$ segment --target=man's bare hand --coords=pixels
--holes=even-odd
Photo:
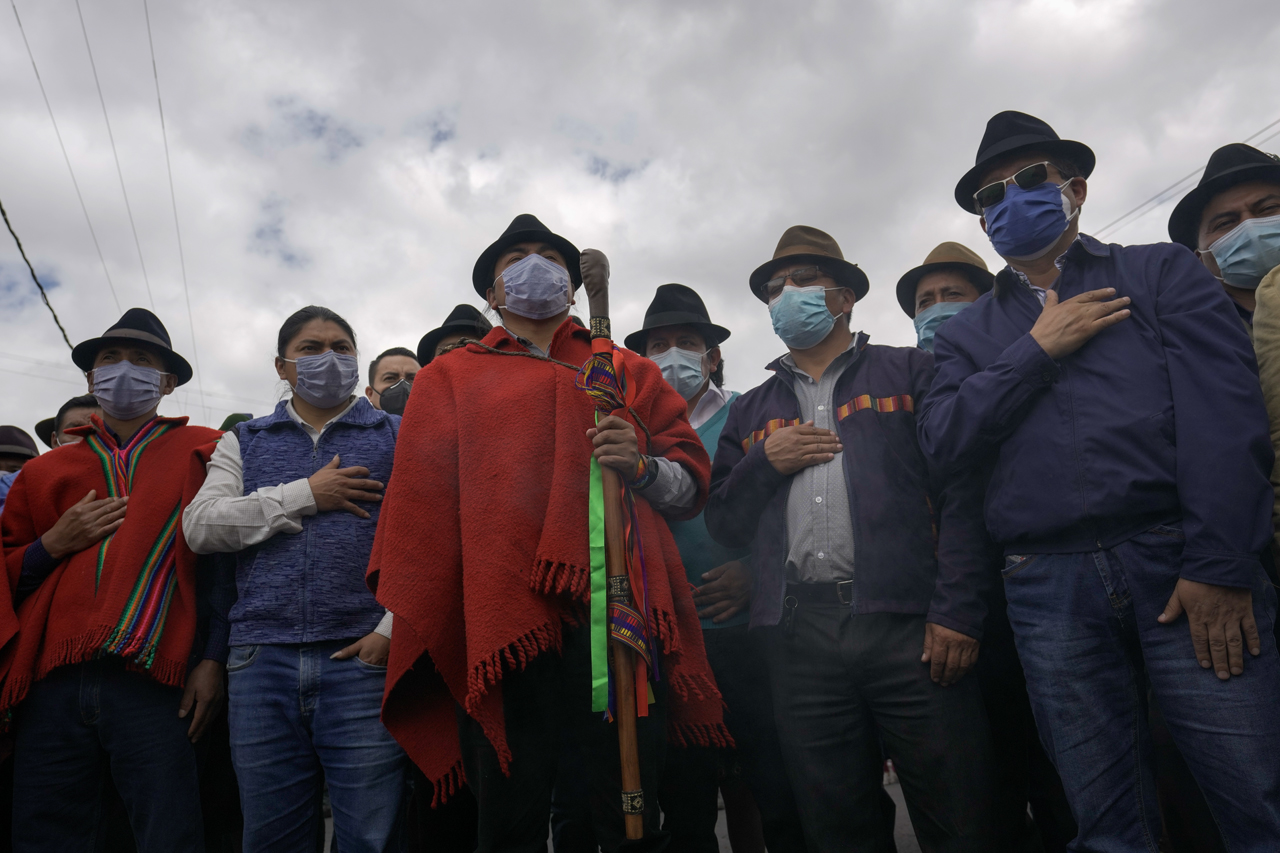
[[[193,743],[198,741],[208,726],[222,709],[225,699],[224,664],[211,660],[202,660],[192,671],[188,677],[181,701],[178,716],[184,719],[191,713],[194,704],[195,711],[188,732],[188,737]]]
[[[1114,288],[1103,288],[1078,295],[1059,304],[1057,291],[1051,289],[1047,291],[1044,307],[1030,333],[1049,357],[1056,360],[1072,353],[1101,331],[1129,317],[1131,313],[1127,307],[1131,301],[1128,296],[1108,301],[1116,292]]]
[[[391,640],[376,631],[366,635],[352,644],[333,654],[330,659],[339,660],[344,660],[358,655],[361,660],[368,664],[376,666],[386,666],[388,660]]]
[[[640,456],[635,428],[627,421],[619,417],[611,415],[600,420],[596,427],[587,430],[587,437],[592,440],[594,447],[593,455],[599,464],[608,466],[618,471],[626,482],[634,481],[638,475],[639,461]]]
[[[1244,674],[1243,646],[1247,643],[1251,655],[1256,656],[1261,653],[1261,644],[1252,608],[1251,590],[1247,589],[1206,584],[1180,578],[1172,595],[1158,620],[1162,624],[1172,624],[1184,611],[1188,618],[1191,636],[1197,659],[1203,668],[1214,668],[1219,679],[1224,680]]]
[[[368,479],[369,469],[362,467],[339,468],[340,458],[336,455],[329,463],[307,479],[319,512],[344,510],[361,518],[370,518],[370,514],[353,502],[378,502],[382,500],[383,483]]]
[[[51,557],[60,561],[65,558],[95,545],[115,532],[124,521],[128,497],[96,499],[96,490],[91,490],[81,500],[64,512],[51,529],[41,536],[41,544]]]
[[[842,451],[843,447],[837,434],[830,430],[815,427],[812,420],[801,425],[784,427],[771,434],[764,443],[766,457],[773,467],[781,474],[789,476],[806,467],[832,461],[837,453]]]
[[[977,662],[979,651],[979,641],[961,633],[937,624],[926,622],[924,644],[921,662],[930,664],[930,674],[933,681],[944,687],[957,683],[971,668]]]
[[[745,609],[749,604],[752,591],[752,578],[744,562],[734,560],[712,569],[702,575],[703,585],[693,590],[693,598],[698,616],[703,619],[710,618],[715,623],[725,622]]]

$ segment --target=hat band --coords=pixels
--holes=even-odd
[[[169,342],[149,333],[125,328],[109,329],[99,340],[104,341],[115,338],[130,339],[135,339],[154,344],[169,352],[173,351]]]
[[[811,246],[799,245],[797,246],[790,246],[775,253],[773,260],[777,260],[796,255],[815,255],[843,261],[843,257],[837,255],[833,255],[827,250]]]
[[[39,452],[34,452],[28,447],[20,445],[0,445],[0,454],[9,455],[17,455],[35,458]]]

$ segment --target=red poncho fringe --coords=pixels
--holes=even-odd
[[[205,466],[220,432],[191,425],[184,418],[158,418],[141,430],[131,472],[126,464],[111,473],[118,494],[130,495],[124,522],[102,548],[97,545],[66,558],[17,609],[18,636],[0,652],[0,712],[21,703],[32,685],[55,668],[89,660],[104,654],[120,654],[137,670],[166,685],[183,686],[196,629],[195,554],[186,546],[181,529],[181,513],[205,479]],[[0,638],[12,637],[7,623],[27,546],[54,526],[60,516],[94,489],[98,500],[109,496],[110,451],[116,444],[95,416],[94,425],[78,431],[99,436],[98,450],[88,439],[30,460],[14,483],[0,518],[8,583],[0,594]]]
[[[594,408],[588,396],[574,386],[575,370],[540,359],[495,353],[473,344],[439,357],[418,374],[399,435],[394,470],[382,507],[367,578],[380,603],[396,615],[383,708],[383,722],[434,786],[437,802],[454,792],[463,779],[454,700],[482,725],[505,771],[512,757],[505,736],[501,680],[504,672],[522,668],[541,653],[560,651],[564,623],[579,624],[589,595],[588,488]],[[670,735],[678,744],[730,745],[720,696],[707,662],[690,587],[666,522],[641,498],[636,503],[646,565],[652,619],[663,653],[661,675],[668,685]],[[709,480],[709,457],[687,420],[685,401],[666,384],[657,365],[629,351],[618,350],[636,393],[633,409],[652,435],[652,447],[636,423],[641,452],[670,459],[693,472],[699,487],[694,516],[705,502]],[[549,355],[556,360],[579,366],[591,356],[590,333],[567,321],[556,332]],[[483,343],[503,353],[527,352],[500,326]]]

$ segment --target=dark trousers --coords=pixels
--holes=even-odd
[[[626,842],[622,814],[620,757],[616,724],[604,722],[600,713],[591,711],[589,631],[565,628],[562,655],[542,654],[521,671],[508,671],[501,682],[507,741],[511,750],[510,775],[503,774],[495,750],[478,723],[458,709],[459,732],[466,776],[478,804],[479,826],[477,853],[496,851],[546,851],[552,792],[565,737],[579,745],[589,786],[591,828],[602,851],[658,851],[666,848],[667,836],[660,829],[656,794],[660,785],[666,742],[666,681],[654,684],[655,703],[649,706],[649,715],[637,720],[642,785],[645,792],[645,840]]]
[[[991,766],[989,732],[977,679],[970,676],[946,689],[930,681],[928,665],[921,663],[925,621],[923,616],[881,613],[854,616],[846,604],[799,602],[791,626],[764,629],[779,737],[810,851],[888,851],[896,849],[883,806],[881,739],[896,768],[921,851],[991,851]]]
[[[1067,843],[1076,835],[1076,827],[1061,781],[1040,742],[1003,596],[999,594],[993,602],[985,624],[979,659],[971,675],[978,679],[990,723],[994,774],[993,797],[994,849],[1013,853],[1065,853]],[[1033,819],[1028,819],[1028,805]]]
[[[476,849],[478,820],[476,800],[469,787],[465,784],[436,809],[431,806],[434,792],[432,784],[416,766],[410,766],[410,779],[412,792],[406,821],[407,853],[471,853]]]
[[[35,684],[17,712],[15,749],[14,850],[44,853],[93,850],[98,840],[106,767],[126,807],[140,853],[185,853],[204,850],[199,786],[195,752],[186,735],[190,722],[177,717],[182,690],[161,685],[144,674],[127,671],[122,660],[111,657],[57,669]]]

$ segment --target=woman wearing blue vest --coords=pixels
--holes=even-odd
[[[231,611],[231,652],[228,660],[231,745],[245,819],[244,851],[314,852],[321,785],[327,780],[338,847],[345,853],[378,853],[395,845],[404,795],[406,756],[379,720],[393,615],[380,608],[364,582],[382,493],[391,473],[400,418],[373,408],[365,398],[353,395],[360,376],[355,336],[347,322],[327,308],[309,305],[287,319],[279,332],[276,371],[294,392],[271,415],[241,423],[223,436],[208,465],[208,479],[183,515],[185,540],[198,553],[236,552],[238,600]]]
[[[722,773],[721,756],[713,748],[670,746],[659,799],[664,815],[663,829],[672,834],[672,849],[711,851],[716,850],[717,787],[723,795],[730,834],[740,838],[755,834],[754,848],[766,847],[772,853],[803,853],[805,846],[793,795],[783,764],[773,717],[768,677],[753,650],[754,638],[748,634],[748,608],[752,586],[748,550],[725,548],[710,537],[703,514],[692,519],[669,523],[699,609],[707,655],[726,705],[725,721],[737,745],[734,763],[741,772]],[[681,284],[660,285],[645,317],[643,328],[624,339],[628,348],[645,355],[660,366],[665,380],[687,400],[689,421],[713,459],[732,401],[741,395],[723,389],[723,363],[719,347],[731,332],[710,322],[704,303],[695,291]]]

